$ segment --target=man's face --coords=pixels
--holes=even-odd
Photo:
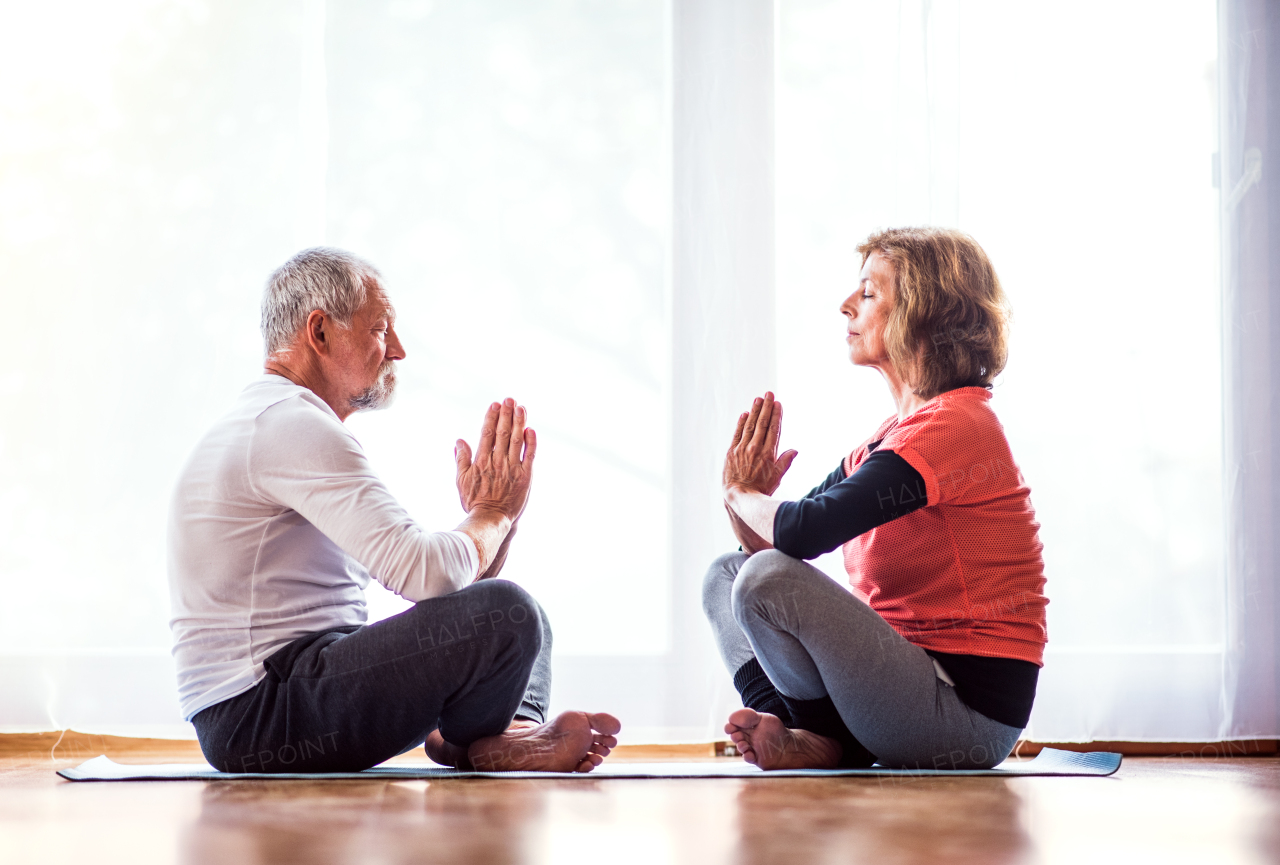
[[[366,301],[354,316],[350,329],[338,327],[333,330],[330,374],[341,386],[353,412],[385,407],[391,400],[395,386],[394,362],[406,356],[394,328],[395,312],[380,284],[374,283],[368,286]]]

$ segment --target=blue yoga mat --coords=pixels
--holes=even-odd
[[[247,779],[278,780],[355,779],[397,780],[473,778],[526,779],[587,779],[700,778],[741,777],[754,778],[891,776],[914,777],[943,776],[949,777],[1088,776],[1109,776],[1118,770],[1123,756],[1117,753],[1103,752],[1080,753],[1044,748],[1032,761],[1008,761],[990,770],[911,770],[880,768],[822,770],[810,769],[765,771],[739,760],[704,762],[606,763],[590,773],[460,771],[441,767],[393,765],[376,767],[360,772],[324,773],[222,773],[205,764],[121,765],[102,755],[73,768],[58,770],[58,775],[72,781],[242,780]]]

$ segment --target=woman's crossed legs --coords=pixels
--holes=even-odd
[[[725,662],[748,707],[732,714],[726,729],[750,761],[767,768],[857,766],[877,762],[885,766],[925,769],[989,768],[1001,762],[1012,750],[1020,731],[973,711],[937,675],[931,656],[899,635],[882,617],[818,569],[773,549],[749,557],[744,552],[721,556],[711,566],[704,581],[703,604]]]

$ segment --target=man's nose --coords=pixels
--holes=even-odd
[[[386,347],[386,359],[396,361],[403,360],[406,356],[405,350],[394,329],[389,329],[388,337]]]

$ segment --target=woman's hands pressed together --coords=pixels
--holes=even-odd
[[[750,554],[772,547],[774,517],[779,504],[771,498],[798,452],[790,449],[778,456],[777,450],[781,432],[782,406],[770,391],[761,398],[754,399],[751,411],[743,413],[738,420],[733,439],[726,458],[722,480],[724,497],[733,530],[744,550]]]
[[[478,572],[480,578],[495,577],[505,559],[511,535],[528,499],[537,444],[535,431],[526,427],[527,415],[525,408],[509,398],[500,403],[493,403],[486,412],[475,454],[465,440],[459,439],[455,445],[456,481],[461,503],[468,516],[458,528],[475,542],[480,561]]]
[[[766,392],[763,398],[756,398],[750,411],[740,416],[724,466],[723,483],[726,499],[732,487],[769,496],[773,494],[798,453],[790,449],[779,456],[777,452],[781,429],[782,405],[774,399],[772,392]]]

